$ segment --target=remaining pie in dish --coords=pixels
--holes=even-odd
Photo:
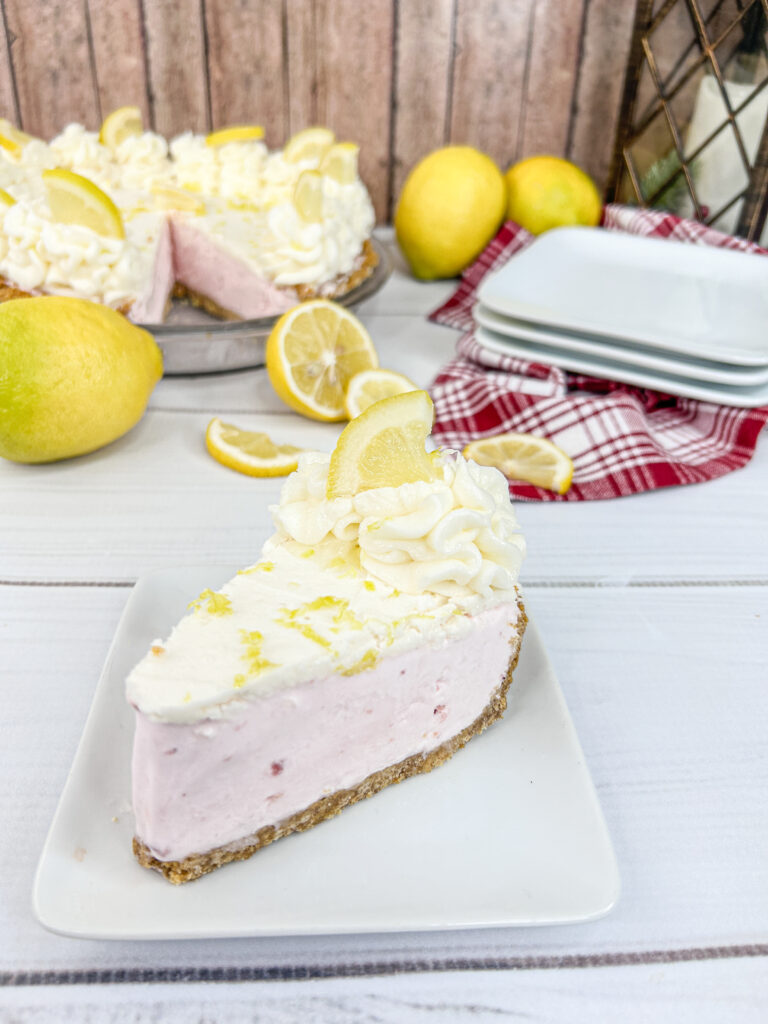
[[[330,130],[317,128],[297,133],[282,150],[269,151],[259,137],[260,129],[232,129],[205,136],[186,133],[169,142],[160,135],[139,130],[108,142],[74,123],[49,143],[26,136],[0,121],[0,299],[39,294],[71,295],[103,303],[126,313],[136,323],[161,323],[172,294],[184,295],[216,315],[231,319],[266,317],[281,313],[305,298],[340,296],[365,279],[375,267],[377,257],[369,241],[375,218],[370,199],[357,171],[357,146],[336,142]],[[52,182],[61,189],[63,174],[65,186],[79,193],[79,202],[97,213],[96,219],[63,216],[51,195]],[[108,213],[100,226],[97,208]]]
[[[377,403],[347,426],[333,455],[304,454],[272,511],[276,529],[257,561],[220,588],[202,592],[167,640],[157,640],[127,679],[127,695],[137,714],[133,760],[134,851],[141,865],[159,870],[174,884],[194,879],[232,860],[245,859],[273,840],[313,826],[385,786],[438,766],[503,713],[526,622],[517,580],[524,547],[502,474],[448,451],[427,457],[422,447],[420,460],[400,456],[413,439],[412,423],[420,418],[429,432],[432,406],[425,393],[416,391]],[[394,486],[371,486],[364,473],[354,491],[346,486],[352,477],[339,462],[360,457],[362,446],[345,442],[345,434],[374,429],[408,479]]]

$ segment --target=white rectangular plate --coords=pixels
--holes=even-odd
[[[631,366],[609,359],[577,353],[556,346],[518,340],[478,326],[473,334],[479,345],[489,351],[560,367],[567,370],[656,390],[669,394],[736,407],[751,408],[768,405],[768,382],[753,387],[731,386],[692,380],[673,375]]]
[[[140,579],[128,600],[102,674],[80,744],[40,859],[34,885],[33,905],[41,924],[53,931],[73,936],[106,939],[157,939],[377,932],[573,922],[607,914],[619,896],[618,870],[603,817],[564,700],[534,623],[529,624],[505,717],[436,771],[390,788],[309,831],[276,842],[245,862],[233,864],[180,888],[138,865],[131,853],[130,766],[134,714],[124,698],[124,679],[155,637],[166,635],[201,588],[218,586],[235,573],[230,566],[198,566],[163,571]]]
[[[611,336],[696,357],[742,365],[768,365],[768,258],[714,247],[631,235],[616,231],[571,227],[551,230],[482,281],[477,298],[492,311],[544,326]]]
[[[635,369],[670,374],[696,381],[734,386],[757,386],[768,383],[768,367],[739,366],[698,359],[602,336],[577,333],[560,329],[548,329],[494,313],[481,303],[477,303],[473,309],[473,316],[477,324],[491,331],[516,341],[530,342],[554,346],[578,356],[606,358]]]

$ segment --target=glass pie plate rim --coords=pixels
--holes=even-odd
[[[153,335],[163,353],[165,376],[213,373],[263,367],[266,341],[279,315],[256,319],[227,321],[221,320],[183,301],[174,300],[171,315],[176,308],[191,320],[187,323],[139,324]],[[353,307],[377,293],[384,286],[392,271],[392,261],[384,244],[377,238],[371,237],[370,242],[378,258],[372,273],[357,286],[333,300],[346,307]]]

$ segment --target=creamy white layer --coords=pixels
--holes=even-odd
[[[456,735],[478,718],[508,671],[511,641],[518,636],[518,607],[512,602],[483,611],[473,622],[471,631],[460,637],[439,634],[413,651],[386,656],[373,669],[353,675],[319,673],[301,684],[242,705],[236,717],[212,719],[189,725],[154,721],[141,713],[137,715],[133,763],[135,832],[158,860],[173,861],[229,844],[241,846],[262,827],[276,823],[336,791],[356,786],[371,774],[415,754],[426,753]]]

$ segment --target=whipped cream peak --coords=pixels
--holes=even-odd
[[[507,481],[497,470],[470,462],[457,453],[442,452],[437,479],[363,491],[351,497],[327,499],[326,490],[329,456],[312,453],[301,455],[297,471],[289,477],[283,489],[280,504],[271,509],[277,532],[274,542],[290,541],[311,550],[332,542],[345,542],[359,549],[359,565],[366,574],[408,594],[432,593],[475,607],[479,598],[484,605],[508,597],[515,586],[526,547],[509,499]]]

